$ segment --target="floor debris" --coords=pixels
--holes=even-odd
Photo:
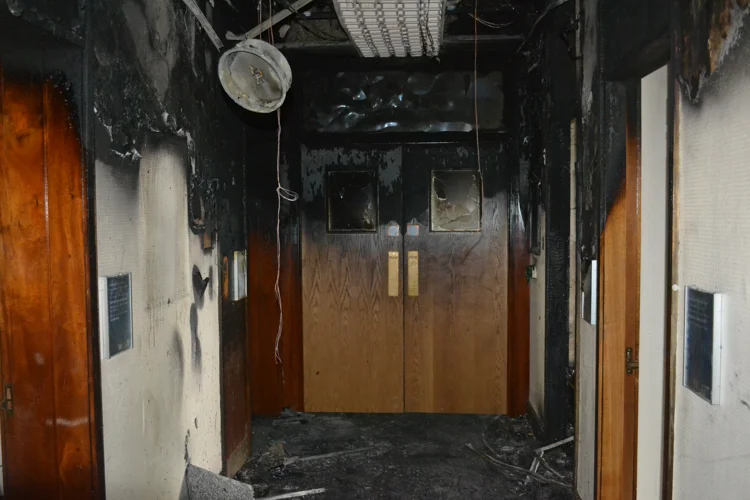
[[[434,415],[412,414],[389,415],[289,414],[279,419],[258,418],[253,421],[253,456],[238,474],[236,479],[252,484],[257,498],[267,498],[292,492],[326,488],[317,498],[322,500],[397,499],[463,500],[467,499],[572,500],[573,458],[562,446],[545,453],[544,458],[554,465],[555,474],[542,465],[536,473],[541,479],[524,484],[537,449],[542,445],[535,439],[525,418],[460,415]],[[511,465],[519,470],[503,467],[479,457],[465,447],[467,443],[496,461]]]
[[[540,464],[544,465],[552,473],[562,478],[563,476],[553,469],[544,458],[544,453],[574,441],[574,436],[570,436],[570,437],[536,449],[534,451],[535,456],[530,468],[530,473],[536,473]]]
[[[284,460],[284,465],[287,466],[299,462],[306,462],[315,460],[326,459],[345,456],[360,453],[367,451],[371,449],[371,447],[366,447],[364,448],[360,448],[349,450],[345,450],[323,454],[304,457],[289,457]]]
[[[267,497],[258,498],[257,500],[280,500],[285,499],[298,498],[325,493],[325,488],[318,488],[314,489],[284,494]]]

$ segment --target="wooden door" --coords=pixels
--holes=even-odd
[[[92,356],[88,334],[89,280],[87,256],[87,236],[88,226],[81,146],[65,92],[43,77],[43,69],[31,68],[26,52],[21,72],[0,65],[0,263],[0,348],[2,352],[2,381],[5,396],[12,396],[12,411],[2,411],[2,440],[5,493],[7,498],[91,498],[95,496],[95,477],[92,371]]]
[[[428,146],[416,145],[404,147],[405,252],[406,258],[405,275],[405,409],[411,412],[498,414],[506,412],[508,387],[507,372],[507,298],[508,238],[507,163],[502,145],[483,147],[481,151],[481,175],[477,168],[476,148],[451,145]]]
[[[401,147],[335,148],[303,148],[301,158],[303,175],[302,256],[304,390],[305,410],[313,412],[402,412],[404,403],[403,338],[403,299],[400,292],[399,260],[403,259],[401,232],[390,223],[401,220]]]
[[[623,157],[622,168],[609,168],[605,173],[608,185],[618,186],[607,201],[608,211],[600,239],[600,284],[599,309],[601,313],[598,355],[597,498],[604,500],[633,499],[635,494],[638,386],[636,371],[627,369],[626,350],[631,349],[633,361],[637,360],[640,317],[641,202],[640,195],[640,82],[631,82],[613,87],[614,96],[621,104],[622,114],[610,117],[625,139],[624,144],[612,144],[613,151]]]

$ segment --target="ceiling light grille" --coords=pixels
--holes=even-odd
[[[334,0],[334,5],[341,24],[357,47],[362,57],[416,57],[423,56],[434,57],[438,55],[443,36],[443,28],[445,8],[445,0]]]

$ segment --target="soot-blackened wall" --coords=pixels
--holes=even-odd
[[[535,264],[542,257],[545,265],[537,267],[546,275],[532,286],[532,304],[542,304],[541,316],[537,306],[533,311],[531,338],[532,350],[530,360],[533,380],[539,381],[531,387],[530,402],[546,439],[564,438],[572,423],[572,392],[568,384],[569,344],[569,253],[570,221],[570,170],[575,167],[570,164],[570,125],[576,114],[578,98],[575,88],[575,35],[577,27],[574,4],[569,3],[553,11],[543,19],[539,29],[540,35],[528,42],[522,54],[522,63],[519,68],[521,121],[520,147],[522,164],[528,165],[528,187],[538,191],[539,196],[531,196],[530,210],[544,215],[540,234],[539,255],[531,258],[530,264]]]
[[[216,76],[217,52],[182,1],[83,1],[13,0],[0,7],[0,15],[16,17],[81,47],[83,74],[76,99],[88,131],[83,140],[89,162],[92,212],[96,214],[96,276],[132,272],[134,349],[101,362],[103,459],[108,497],[174,498],[180,491],[185,463],[192,462],[218,472],[224,465],[221,458],[249,445],[249,395],[247,380],[245,301],[230,302],[223,292],[223,259],[246,247],[244,159],[245,130],[236,110],[226,101]],[[237,16],[228,2],[198,1],[201,8],[219,33],[234,28],[226,21]],[[213,247],[208,250],[198,224],[188,222],[196,205],[188,202],[195,190],[203,194],[207,212],[203,218]],[[221,389],[232,397],[234,420],[226,422],[221,410]]]

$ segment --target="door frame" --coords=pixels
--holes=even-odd
[[[638,360],[640,309],[640,252],[641,218],[640,208],[641,178],[640,82],[643,77],[664,66],[668,66],[667,126],[667,230],[666,283],[673,283],[672,276],[676,275],[677,253],[675,179],[675,145],[678,140],[675,101],[678,91],[676,87],[673,49],[660,36],[634,59],[618,67],[603,84],[605,93],[616,94],[619,86],[623,93],[612,111],[605,118],[605,123],[625,135],[622,148],[604,153],[599,204],[602,223],[599,250],[599,280],[601,292],[598,298],[600,315],[598,323],[597,372],[595,497],[602,500],[617,498],[635,499],[637,490],[638,377],[626,378],[624,348],[631,347],[635,352],[634,361]],[[663,479],[663,498],[670,499],[672,488],[672,448],[674,439],[671,416],[674,412],[674,381],[676,305],[670,292],[664,291],[667,296],[665,320],[665,382],[663,423],[665,428],[662,463]],[[618,159],[623,165],[620,195],[623,205],[619,220],[610,221],[607,196],[607,169],[616,169]],[[628,390],[624,400],[626,410],[620,423],[609,420],[604,407],[607,395],[616,394],[618,381],[624,381]],[[611,435],[602,428],[609,423],[622,428],[623,448],[611,449]],[[607,464],[621,456],[621,464],[632,464],[632,471],[612,470],[615,478],[609,482],[605,477]],[[608,313],[618,317],[608,324],[606,317]]]

